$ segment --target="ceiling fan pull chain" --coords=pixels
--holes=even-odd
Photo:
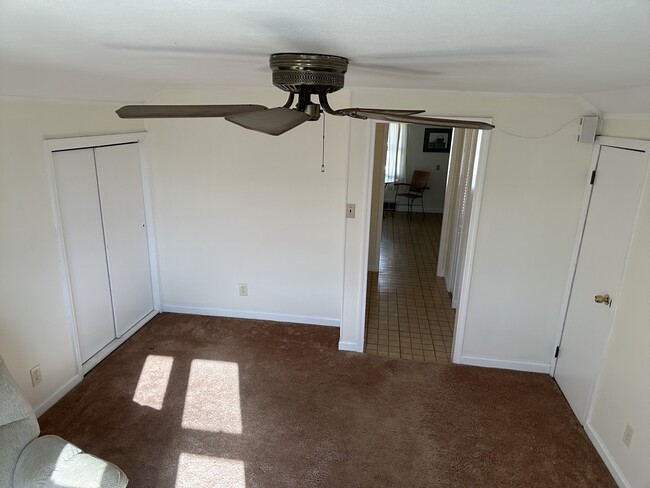
[[[321,173],[325,173],[325,121],[326,117],[324,115],[322,118],[323,122],[322,129],[322,154],[321,169]]]

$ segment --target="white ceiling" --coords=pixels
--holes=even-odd
[[[274,52],[318,52],[349,57],[351,64],[346,80],[346,87],[389,87],[465,91],[576,94],[605,112],[650,113],[650,1],[646,0],[371,0],[323,0],[319,1],[283,0],[0,0],[0,95],[129,101],[145,101],[164,87],[183,85],[220,86],[271,86],[267,57]]]

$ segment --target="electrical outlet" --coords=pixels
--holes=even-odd
[[[40,365],[36,365],[35,367],[30,370],[30,374],[33,387],[37,386],[42,380]]]
[[[626,423],[622,439],[624,444],[625,444],[629,449],[632,438],[634,430],[633,429],[629,423]]]
[[[248,296],[248,291],[247,284],[241,284],[241,283],[237,286],[239,286],[239,296]]]
[[[355,204],[347,204],[346,207],[346,214],[347,218],[355,218]]]

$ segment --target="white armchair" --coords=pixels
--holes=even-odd
[[[59,437],[51,435],[39,437],[40,429],[32,408],[19,391],[1,356],[0,359],[0,487],[16,488],[125,488],[128,483],[128,478],[117,466],[86,453]]]

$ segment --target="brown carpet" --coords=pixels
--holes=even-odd
[[[338,329],[331,328],[162,313],[86,376],[83,382],[39,419],[43,433],[55,433],[120,466],[130,478],[132,487],[514,487],[591,487],[616,486],[551,377],[546,375],[412,361],[336,351]]]

